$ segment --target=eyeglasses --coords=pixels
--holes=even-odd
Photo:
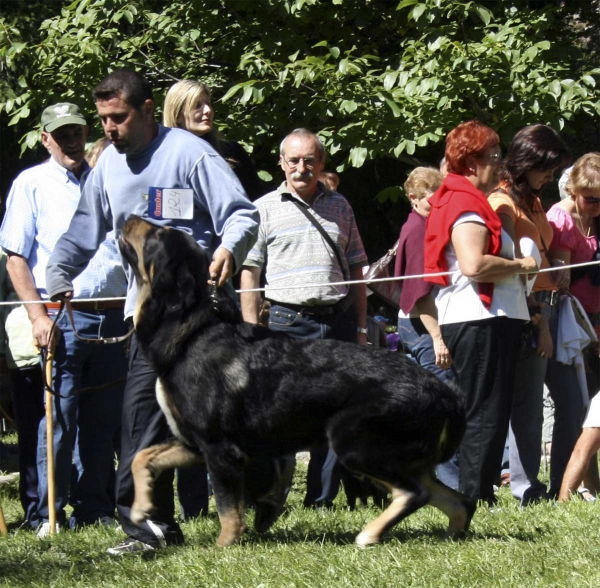
[[[586,203],[595,205],[600,203],[600,198],[594,197],[583,197],[583,199]]]
[[[301,157],[300,158],[294,157],[290,158],[286,160],[286,159],[282,157],[283,161],[287,164],[290,169],[296,169],[302,160],[306,168],[312,169],[320,160],[316,158],[312,157],[305,158]]]
[[[501,161],[502,157],[502,153],[500,152],[495,152],[489,154],[486,159],[489,161],[493,161],[496,162]]]

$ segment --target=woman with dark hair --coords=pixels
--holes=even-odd
[[[580,430],[583,416],[583,407],[575,367],[556,362],[555,351],[558,322],[559,289],[567,285],[564,271],[538,274],[528,304],[534,333],[525,344],[517,364],[509,438],[510,492],[525,506],[546,496],[546,486],[538,478],[541,456],[543,413],[543,387],[546,382],[555,404],[555,421],[551,454],[550,495],[558,494],[564,471]],[[532,249],[540,254],[542,270],[563,263],[559,260],[553,263],[548,251],[553,239],[553,231],[546,217],[539,196],[544,185],[552,181],[556,171],[568,164],[570,153],[557,132],[549,126],[538,124],[523,128],[515,136],[510,145],[500,173],[500,183],[489,198],[489,202],[501,219],[503,227],[514,241],[517,256]]]
[[[449,172],[441,186],[429,200],[431,208],[427,223],[425,242],[425,273],[454,272],[451,276],[433,276],[426,279],[441,286],[436,298],[438,320],[443,338],[453,359],[459,388],[464,392],[467,417],[466,431],[459,449],[459,490],[469,496],[493,504],[495,500],[493,485],[499,475],[508,426],[517,346],[523,324],[529,318],[523,286],[519,273],[537,271],[537,264],[532,257],[515,259],[513,243],[485,196],[496,183],[501,154],[498,134],[476,119],[460,125],[447,135],[445,155]]]

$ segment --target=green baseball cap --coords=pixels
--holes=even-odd
[[[48,107],[42,112],[41,120],[42,130],[46,132],[52,132],[58,128],[65,125],[72,124],[87,126],[86,120],[76,105],[69,103],[59,103]]]

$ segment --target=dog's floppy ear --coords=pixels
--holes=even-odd
[[[176,314],[187,311],[208,297],[208,286],[207,282],[208,266],[206,255],[191,237],[179,230],[173,229],[162,232],[154,242],[147,242],[148,250],[145,260],[150,261],[151,267],[146,268],[151,280],[151,298],[153,308],[148,310],[161,313]]]

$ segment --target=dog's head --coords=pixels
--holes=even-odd
[[[176,320],[188,314],[193,307],[199,306],[209,301],[209,259],[207,253],[197,244],[193,238],[183,231],[153,225],[137,216],[130,216],[123,226],[119,244],[122,256],[131,266],[135,275],[138,291],[133,323],[138,327],[142,316],[147,320],[153,322],[163,322],[167,315]]]

